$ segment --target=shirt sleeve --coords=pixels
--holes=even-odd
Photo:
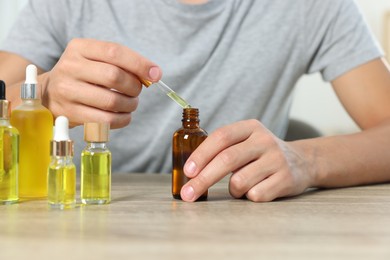
[[[66,1],[62,1],[30,0],[27,4],[21,11],[19,15],[3,43],[0,49],[20,55],[43,69],[48,71],[55,65],[66,46],[67,42],[67,21],[68,5]]]
[[[384,55],[382,50],[370,31],[365,20],[356,3],[352,0],[318,1],[314,0],[307,6],[305,20],[305,30],[304,34],[305,48],[304,52],[310,56],[306,57],[310,60],[306,73],[322,72],[322,76],[325,81],[331,81],[352,69],[369,61]]]

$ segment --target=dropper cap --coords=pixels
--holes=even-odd
[[[0,118],[3,119],[9,119],[10,117],[10,103],[7,99],[6,101],[6,86],[4,81],[0,80]]]
[[[31,64],[26,67],[26,79],[24,84],[22,84],[21,91],[21,98],[24,99],[36,99],[38,98],[37,91],[38,86],[37,77],[37,68],[35,65]]]
[[[109,138],[110,123],[103,123],[87,122],[89,123],[84,123],[84,140],[87,142],[108,142]]]
[[[50,154],[53,156],[73,156],[74,152],[74,147],[73,142],[69,137],[69,120],[64,116],[59,116],[55,121],[54,134],[54,138],[51,142],[51,150]]]

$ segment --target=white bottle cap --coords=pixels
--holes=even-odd
[[[26,67],[26,78],[25,83],[28,84],[37,84],[37,67],[35,65],[31,64]]]
[[[54,141],[65,141],[70,140],[69,135],[69,123],[68,119],[64,116],[60,116],[56,118],[55,122],[55,126]]]
[[[55,119],[54,133],[54,138],[51,142],[50,150],[50,154],[53,156],[73,156],[74,151],[73,146],[73,142],[69,137],[69,120],[64,116],[60,116]]]
[[[36,99],[38,98],[37,93],[37,68],[35,65],[31,64],[26,67],[26,79],[24,84],[22,84],[21,93],[21,98],[24,99]]]

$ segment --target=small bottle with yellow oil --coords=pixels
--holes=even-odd
[[[107,147],[107,143],[109,139],[109,133],[110,125],[107,123],[84,123],[84,139],[88,144],[82,152],[81,157],[81,202],[84,204],[108,204],[111,200],[111,153]]]
[[[63,209],[76,207],[76,168],[73,162],[74,146],[73,142],[69,137],[69,122],[67,118],[63,116],[59,116],[55,121],[54,138],[51,142],[50,148],[51,161],[48,170],[48,203],[51,208]]]
[[[11,126],[9,121],[10,115],[10,102],[6,100],[6,87],[4,82],[0,80],[0,204],[15,204],[18,200],[18,161],[19,133],[16,128]]]
[[[43,198],[47,197],[47,171],[50,161],[50,142],[52,138],[53,122],[53,117],[50,111],[42,105],[38,94],[37,67],[31,64],[26,67],[26,80],[21,89],[21,94],[22,104],[13,110],[11,114],[11,125],[17,128],[20,135],[19,158],[19,197],[27,199],[32,198]]]

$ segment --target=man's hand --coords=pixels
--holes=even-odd
[[[142,86],[139,80],[140,78],[152,81],[158,81],[161,77],[161,71],[158,66],[130,49],[119,44],[88,39],[74,39],[69,44],[58,62],[51,71],[42,75],[39,80],[43,83],[43,104],[50,109],[54,116],[64,115],[68,117],[72,126],[80,125],[84,122],[97,122],[102,121],[110,123],[112,128],[120,128],[130,123],[132,113],[138,106],[138,96],[141,92]]]
[[[295,195],[301,193],[312,184],[313,180],[309,170],[309,164],[297,149],[291,143],[287,143],[277,138],[257,120],[248,120],[235,123],[218,129],[209,136],[192,154],[187,161],[184,167],[185,174],[192,179],[181,189],[181,196],[184,201],[194,201],[209,188],[228,174],[233,173],[230,178],[229,189],[232,196],[238,198],[245,196],[249,199],[256,202],[270,201],[276,198]]]
[[[229,187],[231,195],[236,198],[244,196],[253,201],[270,201],[276,198],[301,194],[307,187],[342,187],[385,182],[390,182],[389,148],[390,144],[390,67],[386,61],[378,58],[357,67],[336,78],[332,83],[338,96],[348,112],[363,130],[359,133],[285,142],[277,138],[256,120],[243,121],[218,129],[207,138],[193,153],[187,161],[184,167],[184,171],[189,178],[193,178],[181,189],[181,197],[186,201],[195,201],[203,192],[232,171]]]

